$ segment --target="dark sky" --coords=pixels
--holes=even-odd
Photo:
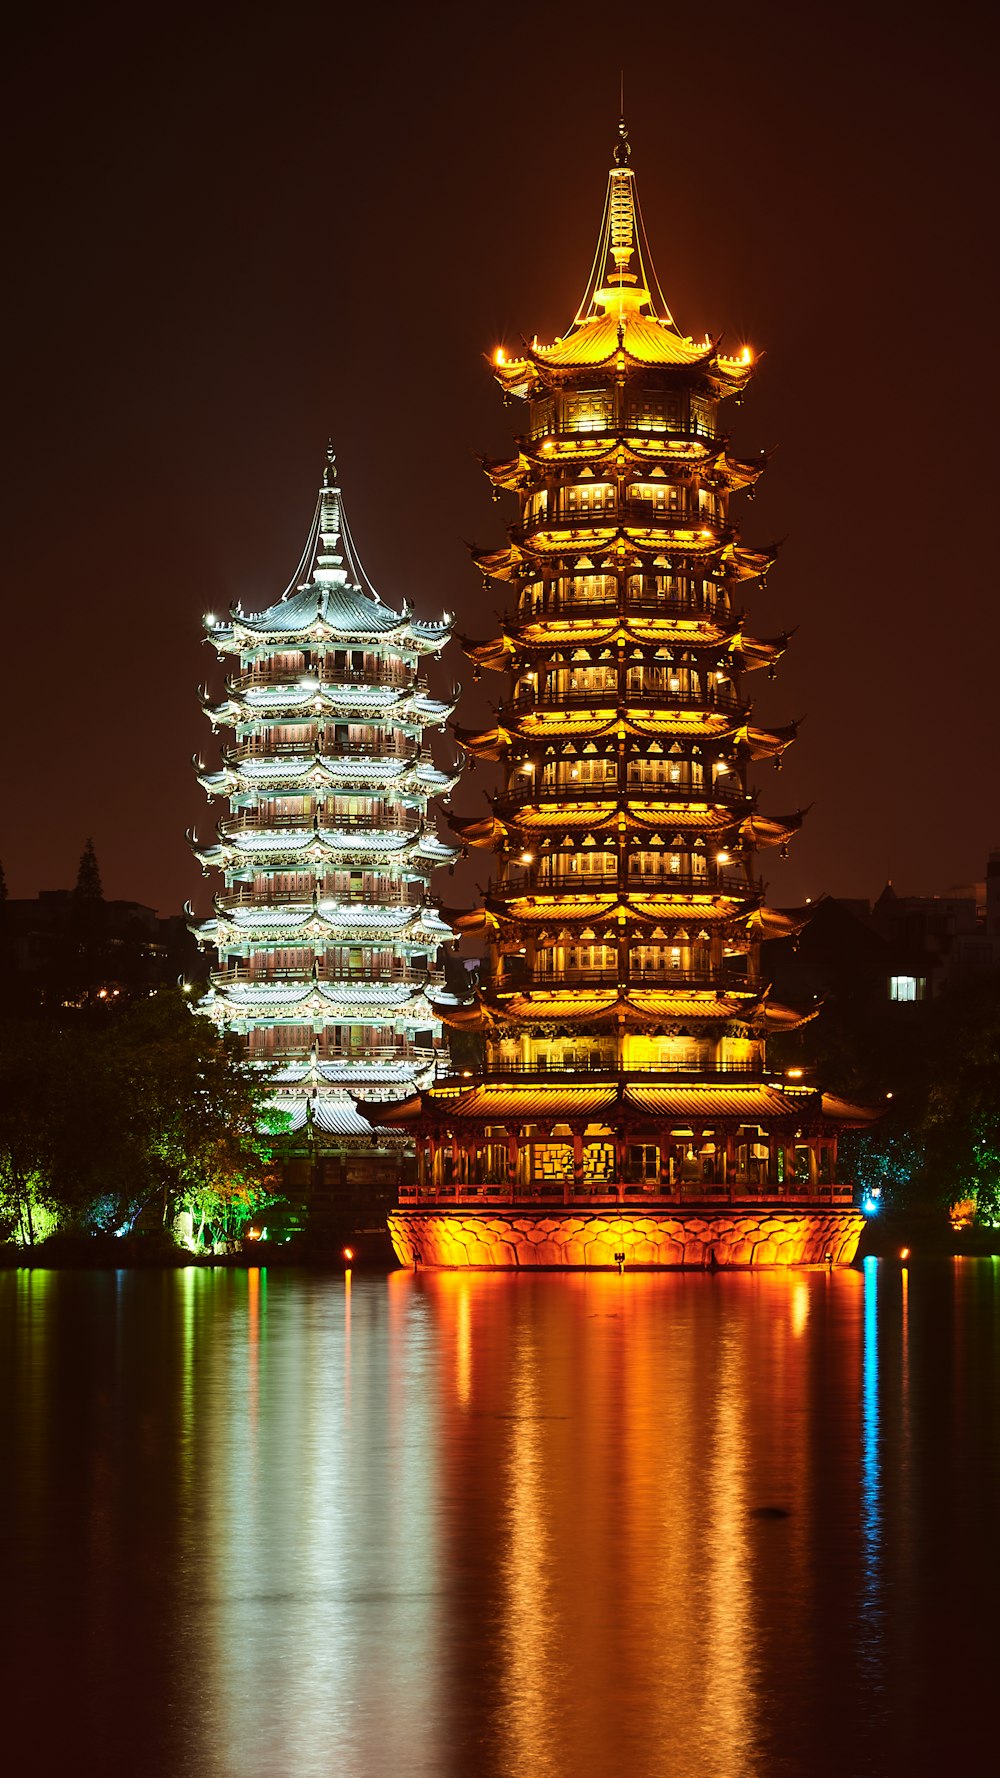
[[[500,542],[503,530],[473,453],[503,451],[518,416],[504,409],[483,357],[500,340],[562,332],[582,295],[598,230],[623,62],[635,167],[658,274],[681,326],[767,351],[748,401],[732,418],[736,447],[778,446],[761,495],[740,513],[748,543],[788,538],[765,595],[750,589],[751,630],[799,629],[779,680],[758,690],[758,718],[808,718],[780,776],[763,775],[763,808],[816,804],[787,864],[765,861],[773,900],[877,892],[888,870],[899,889],[928,893],[980,875],[1000,832],[995,664],[999,645],[993,550],[996,289],[996,25],[992,6],[776,5],[322,7],[25,7],[7,43],[3,120],[6,180],[4,563],[6,595],[1,855],[12,895],[72,882],[85,835],[94,834],[107,892],[171,910],[209,893],[183,839],[187,825],[213,823],[188,762],[212,744],[195,693],[213,658],[200,642],[201,613],[277,597],[294,569],[308,528],[326,436],[334,435],[355,539],[381,593],[487,634],[504,593],[486,595],[462,541]],[[463,702],[462,718],[478,721],[486,684]],[[446,676],[472,679],[456,646]],[[477,808],[483,773],[462,794]]]

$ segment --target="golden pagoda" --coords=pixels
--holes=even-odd
[[[780,1264],[852,1259],[864,1221],[837,1169],[837,1129],[866,1115],[766,1066],[765,1039],[810,1017],[773,1001],[759,975],[760,940],[797,931],[804,919],[767,909],[754,861],[760,848],[786,846],[802,816],[763,813],[749,779],[754,763],[779,763],[796,730],[755,724],[745,676],[776,667],[788,638],[757,639],[744,627],[743,586],[767,575],[775,552],[744,547],[730,512],[730,495],[752,491],[765,462],[733,456],[720,420],[724,401],[740,401],[754,370],[753,352],[682,335],[658,287],[642,225],[627,131],[621,121],[590,285],[565,336],[493,358],[505,401],[524,403],[526,425],[512,458],[483,464],[496,494],[515,493],[519,508],[505,548],[475,555],[485,579],[509,587],[510,608],[495,639],[464,642],[475,665],[509,676],[494,728],[455,731],[471,761],[498,761],[502,785],[485,817],[451,821],[464,846],[492,850],[497,867],[479,907],[451,919],[457,934],[484,934],[490,951],[483,987],[470,1002],[437,999],[435,1008],[451,1028],[481,1035],[485,1061],[378,1115],[407,1125],[418,1145],[417,1183],[402,1190],[389,1227],[401,1261],[450,1266],[646,1266]]]

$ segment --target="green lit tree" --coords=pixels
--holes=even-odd
[[[58,1142],[61,1075],[67,1047],[62,1032],[39,1025],[18,1022],[0,1026],[0,1226],[4,1235],[30,1247],[53,1226],[61,1210],[53,1180],[54,1158]]]
[[[194,1012],[180,993],[172,990],[135,1003],[102,1039],[102,1074],[118,1096],[118,1139],[125,1161],[111,1214],[117,1218],[116,1226],[130,1228],[156,1204],[162,1226],[168,1228],[177,1212],[204,1193],[211,1202],[233,1199],[232,1218],[238,1220],[238,1205],[256,1203],[255,1195],[270,1193],[270,1146],[260,1133],[265,1117],[267,1082],[245,1058],[239,1039]]]

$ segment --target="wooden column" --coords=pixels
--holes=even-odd
[[[626,1137],[616,1132],[613,1139],[614,1143],[615,1169],[616,1178],[615,1182],[617,1202],[622,1203],[624,1199],[624,1178],[626,1154]]]
[[[508,1132],[508,1185],[509,1197],[512,1202],[516,1195],[520,1145],[518,1131]]]
[[[573,1179],[572,1184],[574,1192],[582,1192],[584,1185],[584,1176],[583,1155],[584,1141],[583,1132],[579,1130],[573,1130]]]

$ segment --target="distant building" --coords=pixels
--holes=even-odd
[[[887,1001],[906,1005],[932,999],[949,987],[1000,970],[1000,852],[991,853],[984,883],[953,888],[938,896],[905,896],[888,883],[876,900],[824,896],[809,908],[809,921],[796,941],[777,940],[764,946],[763,965],[776,993],[801,999],[830,997],[875,1005]]]
[[[75,889],[45,890],[32,899],[10,899],[0,902],[0,938],[6,1007],[26,1013],[117,1003],[205,975],[183,914],[161,917],[156,910],[132,900],[106,900],[99,894],[82,898]]]

